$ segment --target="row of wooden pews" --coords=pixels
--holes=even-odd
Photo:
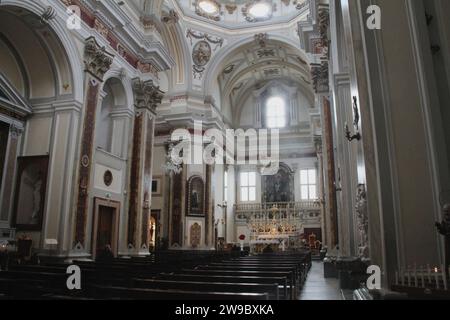
[[[98,299],[205,300],[264,300],[295,299],[304,281],[311,264],[311,257],[309,252],[290,254],[267,254],[259,256],[242,256],[238,253],[187,252],[183,251],[177,252],[169,251],[143,258],[120,258],[107,261],[73,261],[82,270],[81,290],[68,290],[66,284],[68,277],[66,265],[48,263],[44,265],[14,265],[7,271],[0,272],[0,299]]]

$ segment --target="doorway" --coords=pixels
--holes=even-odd
[[[111,249],[114,257],[117,257],[118,245],[117,246],[118,241],[117,237],[118,233],[118,222],[120,207],[120,203],[97,198],[94,201],[95,205],[94,224],[92,253],[94,260],[108,245]]]

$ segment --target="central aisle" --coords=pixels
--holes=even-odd
[[[312,261],[312,267],[309,273],[304,286],[299,296],[299,300],[343,300],[342,294],[339,288],[339,283],[338,279],[334,278],[324,278],[323,267],[323,263],[318,261]]]

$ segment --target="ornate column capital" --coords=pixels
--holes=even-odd
[[[178,23],[179,19],[179,17],[175,10],[171,10],[168,12],[163,12],[161,19],[162,22],[166,24],[173,25]]]
[[[135,103],[136,108],[141,109],[147,109],[155,113],[156,106],[161,103],[164,96],[164,92],[159,89],[159,86],[155,86],[152,80],[143,81],[139,78],[132,79],[132,85],[134,93]]]
[[[105,46],[101,47],[93,36],[88,38],[87,38],[85,42],[84,57],[85,71],[89,73],[101,81],[102,81],[105,74],[111,66],[113,61],[114,55],[106,51]]]
[[[10,133],[11,137],[16,138],[17,138],[22,134],[24,130],[23,126],[20,126],[14,123],[10,126]]]

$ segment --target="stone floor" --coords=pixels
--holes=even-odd
[[[333,278],[329,278],[325,279],[323,271],[323,263],[320,261],[312,261],[312,267],[309,273],[305,284],[299,296],[299,300],[344,300],[343,294],[340,289],[338,279]]]

